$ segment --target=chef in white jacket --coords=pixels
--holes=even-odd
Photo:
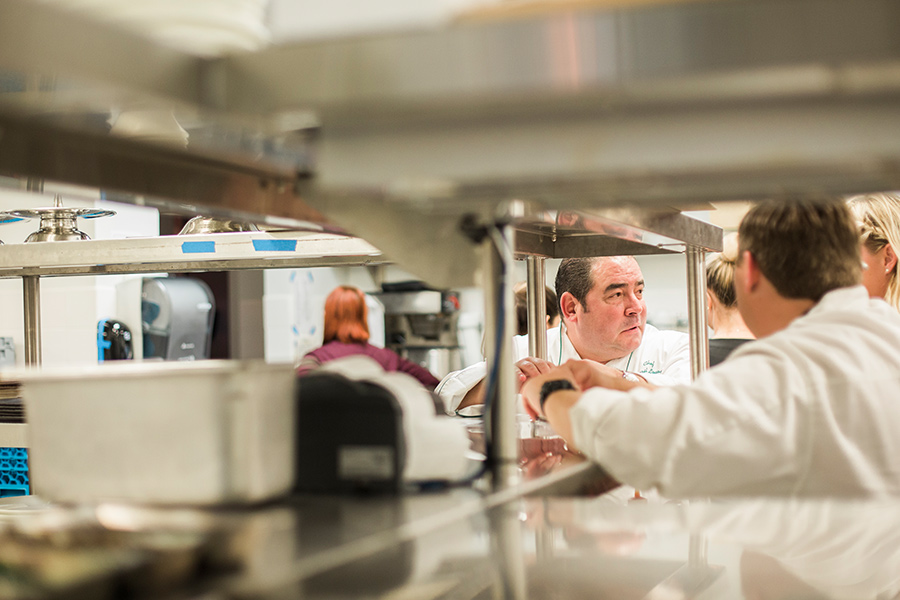
[[[556,289],[560,304],[561,326],[547,330],[548,362],[528,356],[528,336],[515,336],[514,341],[514,354],[520,382],[544,372],[570,359],[588,359],[607,365],[609,373],[632,380],[652,383],[656,385],[670,385],[690,382],[690,358],[688,335],[679,332],[659,330],[647,323],[647,308],[643,298],[644,280],[640,267],[632,256],[565,259],[560,265],[556,279]],[[435,391],[442,397],[449,412],[469,405],[483,402],[482,382],[487,371],[483,362],[447,375]]]
[[[858,228],[843,202],[786,201],[757,203],[742,221],[739,233],[739,258],[735,270],[735,290],[741,315],[758,340],[743,345],[725,362],[701,375],[693,384],[663,388],[613,377],[585,361],[575,361],[529,380],[521,389],[530,411],[546,417],[557,432],[622,482],[641,489],[655,488],[666,497],[733,495],[897,495],[900,485],[900,315],[882,300],[870,299],[862,286]]]

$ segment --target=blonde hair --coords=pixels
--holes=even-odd
[[[861,241],[872,254],[876,253],[890,243],[895,253],[900,252],[900,195],[893,193],[875,193],[851,197],[847,202],[859,225]],[[900,311],[900,279],[896,265],[889,275],[887,290],[885,300]]]
[[[707,287],[726,309],[732,309],[736,307],[736,298],[734,290],[734,270],[738,255],[737,233],[731,233],[723,238],[723,252],[710,254],[707,259]]]

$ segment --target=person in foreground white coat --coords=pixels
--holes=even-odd
[[[655,488],[666,497],[737,495],[895,495],[900,492],[900,315],[881,299],[871,299],[860,283],[861,263],[857,226],[843,202],[786,201],[761,203],[753,207],[741,223],[739,259],[734,272],[739,311],[758,340],[742,345],[722,364],[702,374],[692,385],[659,388],[616,378],[586,361],[574,361],[526,382],[522,390],[529,412],[544,416],[564,438],[622,482],[641,489]]]
[[[547,330],[548,361],[529,357],[527,334],[514,337],[514,358],[521,383],[529,378],[545,372],[569,359],[590,359],[606,365],[610,374],[660,385],[670,385],[690,382],[689,336],[681,332],[660,330],[647,323],[647,308],[643,298],[644,280],[639,264],[630,256],[574,258],[563,260],[558,270],[555,284],[559,299],[562,324]],[[445,376],[435,390],[442,398],[448,411],[483,402],[482,382],[486,373],[486,363],[482,362]]]

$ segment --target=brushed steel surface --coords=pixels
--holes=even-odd
[[[35,491],[50,500],[65,502],[119,501],[169,505],[217,506],[222,504],[259,502],[284,495],[292,487],[295,455],[293,440],[295,375],[291,365],[268,365],[260,361],[149,362],[119,361],[92,367],[19,371],[29,428],[31,481]]]
[[[42,361],[41,314],[40,278],[32,275],[22,276],[24,323],[24,339],[25,365],[40,365]]]
[[[685,254],[686,264],[688,299],[688,321],[692,379],[696,379],[701,373],[709,368],[708,332],[706,307],[707,303],[706,290],[706,271],[705,254],[703,250],[689,245]]]
[[[540,257],[528,256],[526,260],[526,306],[529,352],[530,356],[547,360],[547,338],[545,334],[547,309],[546,305],[545,280],[545,268],[544,259]]]
[[[258,231],[259,229],[256,225],[252,223],[220,218],[199,216],[193,218],[188,221],[179,233],[179,235],[192,235],[244,231]]]
[[[233,233],[110,240],[96,240],[48,244],[8,244],[0,256],[0,277],[44,276],[117,273],[184,272],[207,270],[229,270],[365,264],[377,264],[385,260],[378,250],[360,239],[325,233],[291,232],[235,232]],[[195,253],[194,248],[205,251]]]
[[[391,220],[390,202],[407,202],[406,210],[463,212],[493,207],[512,198],[531,199],[549,207],[648,205],[656,207],[705,199],[750,198],[790,191],[854,192],[898,187],[897,96],[900,91],[897,5],[889,0],[698,1],[641,7],[569,11],[507,21],[459,22],[428,30],[305,42],[207,61],[188,56],[111,27],[24,0],[11,0],[0,7],[0,67],[11,74],[0,95],[0,170],[23,175],[42,176],[164,198],[176,206],[187,202],[216,209],[323,222],[333,214],[354,233],[368,236],[367,224],[352,220],[338,205],[341,198]],[[186,151],[110,136],[107,123],[111,108],[135,99],[178,112],[192,138]],[[372,241],[380,245],[382,233],[375,226]],[[304,137],[318,131],[318,142]]]

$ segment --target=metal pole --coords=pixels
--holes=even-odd
[[[689,329],[692,379],[696,379],[701,373],[709,368],[707,317],[705,308],[706,298],[706,272],[705,253],[702,249],[689,245],[686,250],[688,295]],[[708,569],[707,540],[703,535],[691,534],[689,541],[688,569],[692,579],[704,576]]]
[[[488,458],[492,471],[492,484],[495,489],[503,489],[516,484],[519,480],[516,417],[517,386],[513,356],[512,338],[516,327],[515,302],[512,290],[514,283],[514,230],[512,226],[496,226],[485,239],[484,254],[485,328],[487,375],[486,381],[490,381],[492,372],[496,374],[496,395],[492,400],[489,418],[491,441],[491,454]]]
[[[691,569],[703,569],[708,566],[708,541],[705,536],[696,534],[691,534],[689,538],[689,549],[688,564]]]
[[[689,328],[692,378],[696,379],[701,373],[709,368],[707,322],[705,309],[706,291],[706,276],[705,253],[702,249],[688,245],[686,251]]]
[[[489,515],[495,559],[499,567],[500,585],[493,597],[507,600],[527,600],[528,594],[528,582],[525,552],[523,545],[522,525],[518,517],[518,506],[514,503],[510,503],[504,506],[493,509]]]
[[[529,349],[529,355],[536,358],[547,360],[546,314],[545,273],[545,261],[544,257],[528,256],[526,260],[527,276],[527,314]]]
[[[23,287],[24,319],[25,338],[24,342],[25,354],[25,365],[41,365],[41,331],[40,308],[40,278],[36,276],[22,276]]]

